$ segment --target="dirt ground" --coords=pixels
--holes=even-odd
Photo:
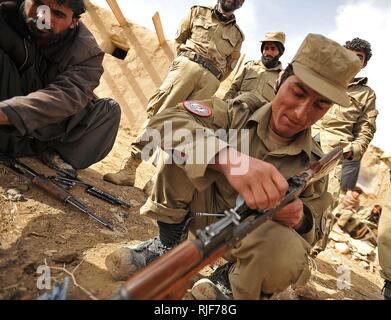
[[[129,210],[109,205],[86,194],[82,188],[78,187],[71,192],[89,206],[99,215],[114,222],[116,227],[114,232],[107,230],[77,211],[57,201],[3,167],[0,170],[0,299],[35,299],[46,291],[37,289],[37,281],[40,275],[36,273],[39,266],[47,265],[51,266],[52,285],[73,273],[76,284],[72,285],[67,299],[109,299],[115,294],[122,283],[113,281],[106,269],[104,261],[106,256],[123,245],[132,245],[152,237],[158,232],[156,226],[150,219],[139,216],[139,209],[146,200],[146,196],[141,189],[154,171],[151,165],[143,164],[137,174],[136,188],[115,186],[101,180],[102,174],[116,170],[121,166],[128,155],[132,131],[123,123],[114,149],[104,161],[80,173],[81,178],[94,184],[126,201],[132,202],[133,207]],[[286,292],[276,297],[278,299],[363,299],[368,300],[381,299],[382,281],[378,275],[378,266],[371,271],[363,270],[356,262],[330,248],[319,256],[313,263],[313,278],[306,287]],[[338,269],[341,264],[351,269],[352,287],[340,291],[337,287],[339,275]],[[21,159],[25,163],[46,176],[53,175],[52,171],[34,159]],[[23,191],[24,201],[12,202],[6,198],[7,190],[14,188]],[[204,270],[203,274],[208,274],[211,268]]]

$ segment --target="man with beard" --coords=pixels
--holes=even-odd
[[[80,15],[85,12],[85,6],[82,0],[46,0],[4,1],[0,0],[0,78],[0,150],[16,157],[29,156],[36,156],[49,166],[66,171],[74,176],[78,175],[76,169],[83,169],[103,159],[111,150],[117,134],[120,118],[120,109],[118,104],[110,99],[96,99],[92,91],[98,86],[103,71],[102,62],[104,54],[100,49],[93,36],[83,23],[79,21]]]
[[[223,98],[226,101],[234,99],[245,93],[250,93],[256,96],[260,100],[266,103],[272,101],[275,96],[275,85],[278,79],[279,75],[283,70],[281,62],[279,60],[285,51],[285,43],[286,37],[283,32],[270,32],[266,34],[261,47],[262,59],[257,61],[251,61],[247,62],[241,74],[235,79],[230,88]],[[251,103],[248,107],[252,107]]]
[[[357,57],[334,41],[320,35],[310,34],[306,38],[293,60],[281,77],[275,99],[255,112],[243,107],[235,107],[215,97],[199,102],[187,101],[165,110],[150,120],[150,131],[143,140],[149,142],[148,137],[165,137],[160,141],[155,141],[176,161],[161,165],[153,191],[139,213],[157,220],[160,235],[133,248],[123,248],[110,255],[106,260],[108,271],[117,279],[124,279],[179,244],[188,234],[189,228],[193,232],[213,222],[215,218],[207,216],[236,207],[239,194],[251,209],[276,208],[288,190],[287,178],[299,172],[322,157],[322,151],[311,135],[311,126],[327,112],[334,102],[346,106],[350,105],[346,91],[348,84],[360,69],[360,63]],[[331,203],[331,197],[327,190],[327,176],[311,184],[298,197],[269,220],[252,232],[231,250],[230,262],[215,272],[224,279],[225,292],[232,291],[234,299],[254,299],[280,292],[294,284],[304,284],[310,276],[308,254],[324,230],[322,221]],[[198,293],[212,292],[201,283],[205,290],[198,290]],[[173,128],[172,132],[166,132],[167,125]],[[205,213],[192,219],[194,213]],[[197,295],[197,298],[214,298]],[[209,282],[208,288],[215,287]]]
[[[341,189],[345,191],[355,189],[358,180],[360,169],[361,160],[374,136],[376,129],[376,121],[378,114],[376,107],[376,96],[375,92],[368,84],[368,78],[364,77],[351,79],[348,89],[348,93],[351,101],[348,109],[337,104],[333,106],[323,119],[319,120],[313,127],[313,134],[315,138],[320,144],[324,152],[328,152],[333,148],[339,146],[343,147],[345,160],[330,173],[330,180],[328,190],[333,195],[334,201],[333,208],[337,207]],[[345,43],[344,47],[357,55],[361,62],[361,69],[364,69],[373,55],[371,45],[368,41],[359,38],[355,38]],[[328,240],[328,231],[327,236],[323,239],[321,244],[314,250],[313,255],[317,255],[319,251],[324,250]],[[330,232],[334,217],[330,216],[328,229]]]
[[[210,98],[218,89],[221,81],[227,78],[237,64],[244,36],[236,23],[234,12],[243,5],[244,0],[219,0],[215,7],[193,5],[189,14],[181,23],[176,36],[177,57],[172,63],[166,79],[149,100],[147,108],[148,119],[168,107],[173,107],[184,100],[205,99]],[[118,185],[134,186],[136,169],[141,162],[141,148],[139,144],[133,143],[130,157],[122,170],[117,173],[110,173],[104,176],[105,180]]]

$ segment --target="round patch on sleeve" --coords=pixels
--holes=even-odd
[[[194,101],[185,101],[184,103],[183,101],[184,108],[189,112],[197,116],[202,117],[206,117],[204,118],[210,117],[213,113],[212,108],[209,106],[200,102]]]

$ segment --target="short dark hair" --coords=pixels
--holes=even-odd
[[[73,16],[76,18],[80,18],[81,14],[82,14],[86,11],[86,7],[84,3],[84,0],[56,0],[58,4],[67,6],[68,7],[72,10],[74,14]]]
[[[367,41],[357,37],[352,40],[345,43],[344,47],[350,50],[359,51],[364,51],[365,53],[365,63],[367,63],[371,58],[373,54],[372,53],[371,44]]]
[[[276,84],[275,92],[276,94],[279,90],[281,86],[290,76],[294,75],[293,67],[292,64],[288,64],[287,68],[285,69],[283,73],[278,80]]]

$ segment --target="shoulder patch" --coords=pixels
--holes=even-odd
[[[183,104],[184,108],[189,112],[197,116],[205,118],[209,118],[213,113],[213,111],[211,107],[204,103],[196,101],[184,101]]]

